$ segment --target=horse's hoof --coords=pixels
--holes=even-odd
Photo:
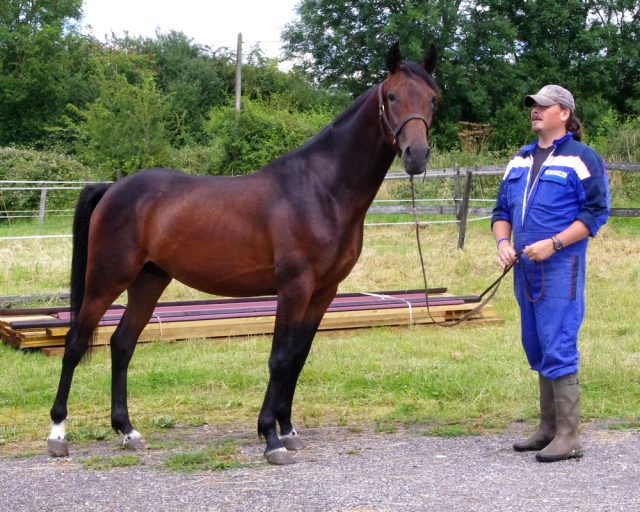
[[[134,431],[134,433],[125,436],[123,444],[124,448],[131,450],[147,450],[148,446],[144,438],[138,433]]]
[[[270,464],[277,465],[286,465],[293,464],[296,462],[294,457],[289,453],[287,449],[283,447],[284,448],[279,448],[269,451],[265,451],[264,455],[267,460]]]
[[[292,433],[285,436],[281,436],[280,439],[283,444],[287,450],[294,451],[299,451],[305,449],[307,446],[307,442],[306,444],[294,430]]]
[[[55,457],[65,457],[69,456],[68,444],[66,440],[56,439],[48,439],[47,444],[48,450],[51,455]]]

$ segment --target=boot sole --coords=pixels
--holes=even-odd
[[[539,451],[543,449],[551,443],[551,441],[544,443],[540,443],[533,445],[520,445],[514,444],[513,447],[514,451],[518,452]]]
[[[582,449],[575,449],[567,454],[549,455],[541,455],[540,453],[536,454],[536,459],[538,462],[547,463],[555,462],[572,459],[578,459],[583,457],[584,453]]]

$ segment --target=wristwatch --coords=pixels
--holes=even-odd
[[[552,236],[551,239],[553,243],[553,246],[556,251],[562,250],[564,246],[563,244],[556,236]]]

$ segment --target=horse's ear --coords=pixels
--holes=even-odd
[[[402,61],[402,56],[399,47],[399,42],[395,42],[391,47],[388,53],[386,58],[386,62],[387,70],[392,74],[396,72],[400,68]]]
[[[437,51],[434,45],[431,43],[429,50],[425,55],[423,59],[422,64],[426,71],[430,74],[432,74],[436,67],[437,61]]]

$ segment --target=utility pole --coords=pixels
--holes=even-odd
[[[240,33],[238,34],[237,45],[236,72],[235,85],[235,108],[236,114],[240,114],[241,102],[241,77],[242,55],[242,34]]]

